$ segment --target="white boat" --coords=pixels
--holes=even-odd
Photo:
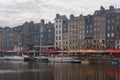
[[[8,60],[19,61],[23,61],[24,59],[24,57],[22,56],[4,56],[4,60]]]
[[[77,59],[74,59],[70,62],[73,63],[81,63],[81,60]]]
[[[112,65],[119,65],[120,64],[120,60],[114,59],[116,60],[112,60]]]
[[[60,56],[56,56],[54,57],[50,57],[47,59],[51,62],[60,63],[69,63],[76,62],[74,58],[72,57],[64,57]]]
[[[89,64],[90,62],[91,61],[83,60],[85,61],[81,61],[81,64]]]
[[[3,55],[1,58],[0,56],[0,60],[4,60],[5,59]]]
[[[34,58],[37,59],[39,61],[44,61],[48,62],[48,57],[44,56],[38,56]]]

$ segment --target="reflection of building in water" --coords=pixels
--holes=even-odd
[[[120,80],[120,74],[119,69],[120,71],[119,67],[117,70],[116,68],[114,69],[111,65],[111,67],[108,65],[109,66],[105,65],[106,66],[101,65],[97,66],[98,65],[81,65],[77,64],[79,65],[76,65],[72,64],[74,65],[68,64],[55,64],[54,80]]]

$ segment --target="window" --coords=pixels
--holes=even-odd
[[[114,37],[114,33],[113,34],[112,32],[111,37]]]
[[[98,27],[100,24],[101,23],[98,23]]]
[[[96,26],[96,23],[93,24]]]
[[[56,40],[58,40],[58,36],[56,36]]]
[[[117,44],[119,44],[119,41],[117,41]]]
[[[102,44],[106,43],[105,42],[105,40],[102,40]]]
[[[58,27],[58,25],[56,25],[56,30]]]
[[[56,20],[56,23],[58,23],[58,20]]]
[[[61,23],[61,20],[59,20],[59,23]]]
[[[59,30],[59,34],[61,34],[61,30]]]
[[[119,25],[119,22],[117,20],[117,25]]]
[[[98,27],[97,29],[98,33],[100,30]]]
[[[89,33],[87,29],[86,33]]]
[[[114,26],[111,26],[111,29],[114,30]]]
[[[110,23],[110,20],[107,20],[108,23]]]
[[[49,29],[48,32],[51,32],[51,29]]]
[[[96,28],[94,28],[95,33],[96,32]]]
[[[92,25],[90,25],[90,28],[92,28]]]
[[[107,37],[110,37],[110,34],[108,32]]]
[[[59,36],[59,40],[61,40],[61,36]]]
[[[61,42],[59,42],[59,45],[61,45]]]
[[[56,34],[58,34],[58,31],[56,29]]]
[[[43,38],[43,34],[41,34],[41,38]]]
[[[117,19],[119,19],[119,15],[118,14]]]
[[[59,25],[59,28],[61,28],[61,25]]]
[[[56,41],[56,47],[58,43]]]
[[[109,31],[110,30],[110,26],[107,26],[107,30]]]
[[[112,23],[114,23],[114,19],[112,19]]]

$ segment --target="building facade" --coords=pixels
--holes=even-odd
[[[95,11],[94,16],[94,36],[93,45],[94,43],[93,48],[98,50],[101,49],[101,50],[105,49],[106,45],[105,47],[106,35],[105,37],[106,31],[106,12],[104,8],[104,7],[101,6],[101,9],[97,11]]]
[[[115,31],[116,35],[115,44],[115,49],[120,49],[120,13],[116,13],[115,20],[116,18],[115,22],[116,20],[115,26],[116,24],[116,33]],[[120,11],[120,10],[119,9],[119,11]]]
[[[89,16],[85,16],[85,38],[84,42],[85,40],[84,45],[84,49],[93,49],[93,45],[94,33],[94,25],[92,24],[94,24],[93,20],[93,16],[91,15],[87,15]]]
[[[3,50],[13,50],[18,44],[18,32],[13,28],[6,27],[0,30],[0,39],[1,37],[0,42],[0,49]]]
[[[74,15],[70,15],[70,20],[68,22],[68,42],[69,46],[68,44],[69,50],[73,50],[84,49],[84,37],[85,25],[85,21],[83,16],[81,15],[77,17],[74,17]]]
[[[54,24],[50,22],[49,23],[45,23],[44,20],[41,20],[41,22],[36,24],[35,25],[34,30],[33,28],[33,33],[34,47],[35,50],[40,50],[41,51],[47,49],[53,49],[54,45]]]
[[[68,20],[66,16],[67,15],[64,15],[56,14],[56,19],[55,17],[54,22],[55,36],[54,35],[55,39],[54,37],[55,41],[54,45],[56,49],[60,49],[63,50],[63,45],[64,47],[63,40],[64,42],[63,37],[65,32],[66,34],[68,27]]]

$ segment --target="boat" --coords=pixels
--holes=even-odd
[[[6,58],[4,56],[0,56],[0,60],[4,60]]]
[[[25,55],[24,57],[24,61],[36,61],[35,57],[31,56],[29,56]]]
[[[66,57],[62,56],[53,56],[55,57],[50,57],[47,59],[51,62],[60,63],[81,63],[81,60],[77,59],[73,57],[65,56]]]
[[[36,61],[48,62],[48,57],[46,56],[39,56],[35,57]]]
[[[119,65],[120,64],[120,60],[114,59],[116,60],[112,60],[112,65]]]
[[[50,57],[47,59],[51,62],[55,62],[62,63],[68,63],[69,61],[69,64],[72,60],[72,58],[70,57],[60,57],[56,56],[54,57]]]
[[[73,63],[81,63],[81,60],[77,59],[74,59],[70,62]]]
[[[4,60],[8,60],[19,61],[24,61],[24,57],[22,56],[4,56]]]
[[[81,60],[81,64],[89,64],[91,62],[87,60],[83,60],[82,62]]]

